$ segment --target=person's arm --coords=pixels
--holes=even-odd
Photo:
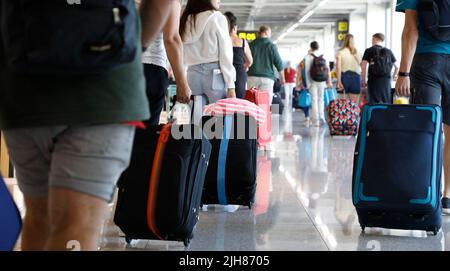
[[[251,67],[253,63],[253,59],[251,50],[249,45],[247,41],[246,40],[242,41],[245,43],[245,58],[244,69],[246,70],[250,67]]]
[[[286,83],[284,71],[279,71],[280,77],[280,81],[281,85],[285,85]]]
[[[414,55],[417,47],[418,34],[417,19],[417,10],[406,10],[405,15],[405,23],[402,36],[402,54],[400,66],[400,72],[410,72]],[[410,77],[399,76],[396,83],[396,91],[399,96],[410,96]]]
[[[338,53],[336,57],[336,75],[338,83],[337,82],[337,87],[339,90],[343,89],[343,87],[341,79],[341,73],[342,69],[341,58],[340,54]]]
[[[144,48],[148,47],[165,24],[169,14],[172,2],[177,0],[141,0],[139,7],[139,11],[141,19],[142,32],[141,39],[142,45]]]
[[[171,5],[170,14],[164,27],[163,28],[163,33],[164,43],[168,58],[172,68],[177,84],[177,101],[184,103],[190,103],[191,90],[188,84],[184,68],[183,61],[183,46],[181,38],[179,34],[179,25],[181,10],[181,4],[177,1],[172,1]]]
[[[393,80],[396,81],[397,81],[398,77],[399,69],[399,64],[398,66],[397,62],[395,62],[393,63],[394,67]]]
[[[278,71],[280,75],[280,82],[283,86],[286,82],[285,77],[282,60],[279,54],[277,46],[273,44],[273,58],[274,56],[273,62]]]
[[[296,84],[296,88],[298,89],[302,89],[304,87],[303,85],[302,70],[304,66],[304,60],[303,60],[299,63],[298,68]]]
[[[361,71],[362,88],[366,88],[367,86],[367,81],[366,81],[368,61],[367,60],[363,60],[361,64],[361,69],[362,73]]]
[[[219,61],[221,70],[228,90],[227,93],[227,97],[236,97],[235,88],[236,75],[236,71],[233,65],[233,45],[229,33],[228,28],[229,30],[228,21],[224,15],[220,14],[216,20],[218,30],[217,33],[218,42],[219,50]]]
[[[333,87],[332,80],[331,72],[332,71],[328,70],[328,88],[332,88]]]

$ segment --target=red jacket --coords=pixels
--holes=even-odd
[[[291,67],[289,71],[289,68],[286,68],[284,71],[286,83],[296,83],[296,70],[292,68]]]

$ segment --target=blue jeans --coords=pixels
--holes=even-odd
[[[355,72],[349,71],[342,73],[341,77],[342,83],[347,94],[360,94],[361,92],[361,76]]]
[[[300,108],[304,113],[306,118],[310,117],[309,116],[309,112],[310,108],[308,107],[300,107]]]
[[[219,100],[226,98],[227,92],[227,87],[223,77],[223,75],[220,71],[220,66],[218,62],[214,63],[211,63],[195,65],[188,68],[187,75],[187,79],[190,87],[192,91],[192,95],[200,96],[201,95],[207,97],[209,103],[214,103]]]

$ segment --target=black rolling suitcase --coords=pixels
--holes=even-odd
[[[257,124],[255,118],[239,114],[234,114],[233,116],[215,117],[207,116],[203,117],[203,129],[212,146],[211,157],[205,181],[202,197],[202,204],[239,205],[248,206],[250,209],[254,203],[256,190],[257,158]]]
[[[274,114],[283,114],[284,110],[284,104],[281,98],[279,93],[274,93],[272,101],[271,112]]]
[[[435,105],[394,105],[380,104],[364,106],[354,159],[353,178],[353,202],[356,208],[361,226],[363,230],[367,227],[430,231],[436,235],[441,226],[441,183],[442,161],[442,120],[440,107]]]
[[[204,136],[200,128],[194,125],[173,125],[169,123],[165,125],[150,127],[144,130],[137,129],[129,168],[123,173],[118,183],[119,192],[114,221],[125,234],[128,244],[134,239],[149,239],[183,241],[186,247],[192,238],[194,229],[198,219],[201,195],[211,149],[210,143]],[[181,134],[186,136],[191,135],[193,139],[183,138],[179,139]],[[171,131],[180,131],[175,134]]]

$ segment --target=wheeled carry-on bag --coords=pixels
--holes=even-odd
[[[21,232],[22,226],[22,219],[19,211],[14,201],[14,200],[1,176],[0,177],[0,241],[0,251],[12,251],[18,239]]]
[[[271,142],[271,114],[270,109],[271,105],[269,91],[263,91],[253,88],[246,91],[245,99],[256,104],[262,109],[263,109],[266,114],[266,119],[263,125],[259,125],[257,133],[258,141],[258,146],[263,147],[267,149],[267,145]]]
[[[353,174],[353,202],[356,208],[362,230],[368,227],[377,227],[393,229],[420,230],[432,232],[436,235],[441,226],[441,182],[442,160],[442,116],[440,107],[436,105],[386,105],[367,105],[363,107],[360,129],[355,150]]]
[[[183,241],[186,247],[193,237],[194,228],[198,220],[201,195],[211,150],[211,145],[197,125],[175,125],[170,123],[165,125],[150,127],[144,130],[137,130],[133,147],[130,166],[122,175],[118,183],[119,191],[114,221],[126,235],[126,240],[129,244],[133,239],[149,239]]]
[[[359,120],[359,116],[360,110],[358,104],[349,99],[337,99],[331,101],[328,107],[327,121],[331,137],[332,136],[356,136],[358,130]]]
[[[256,120],[252,117],[241,114],[235,114],[230,116],[219,116],[215,117],[207,116],[203,117],[203,127],[206,137],[210,139],[212,147],[211,155],[202,195],[202,204],[239,205],[247,206],[251,209],[255,199],[257,167],[257,142],[256,137],[257,125]]]

